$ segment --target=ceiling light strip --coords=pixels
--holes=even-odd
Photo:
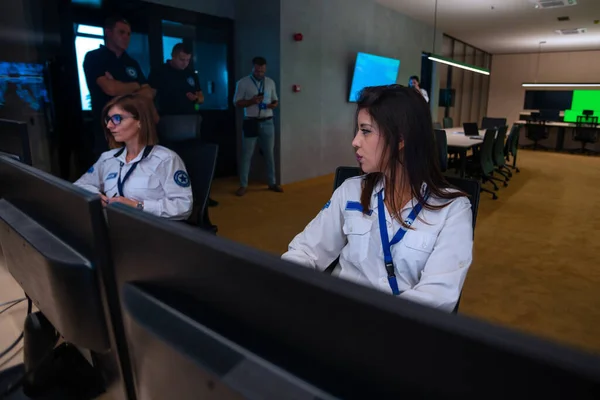
[[[522,83],[522,87],[600,87],[600,83]]]
[[[429,60],[430,60],[445,64],[455,67],[486,75],[490,75],[490,71],[487,69],[459,62],[448,58],[433,54],[429,55]]]

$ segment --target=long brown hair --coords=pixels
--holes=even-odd
[[[140,127],[139,142],[145,146],[158,144],[158,139],[153,116],[151,100],[141,95],[133,94],[127,95],[119,96],[114,98],[106,104],[103,110],[101,122],[104,130],[105,136],[109,144],[109,148],[113,149],[123,147],[125,143],[116,142],[107,125],[104,121],[107,116],[109,111],[113,106],[117,106],[132,115],[135,120],[139,121]]]
[[[364,211],[368,212],[374,188],[380,181],[385,180],[385,187],[390,195],[388,199],[389,211],[402,225],[406,226],[399,216],[402,206],[396,196],[398,184],[402,190],[408,183],[412,195],[425,209],[436,210],[447,206],[450,202],[435,206],[427,203],[421,190],[423,184],[426,184],[429,195],[433,197],[450,200],[467,195],[459,191],[447,191],[451,187],[443,177],[440,167],[440,162],[433,129],[433,125],[428,105],[420,93],[413,89],[398,85],[365,87],[360,93],[357,105],[356,118],[361,110],[366,110],[377,125],[384,141],[384,155],[381,160],[380,169],[390,175],[388,180],[383,172],[369,174],[364,177],[361,198],[361,203]],[[402,166],[401,182],[397,182],[398,165]],[[405,145],[400,149],[401,141]]]

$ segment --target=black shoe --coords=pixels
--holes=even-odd
[[[270,190],[279,193],[283,193],[283,189],[278,185],[271,185],[267,188]]]
[[[208,198],[208,206],[210,207],[214,207],[218,206],[219,203],[211,198]]]

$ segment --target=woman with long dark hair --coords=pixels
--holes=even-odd
[[[450,312],[456,306],[472,257],[473,236],[471,205],[465,194],[449,187],[440,170],[429,107],[421,95],[412,89],[396,85],[364,88],[359,97],[356,116],[357,128],[352,144],[364,175],[346,180],[334,193],[331,199],[305,230],[293,239],[282,259],[323,271],[339,256],[339,277],[402,297],[406,299]]]

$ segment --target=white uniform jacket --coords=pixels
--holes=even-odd
[[[392,294],[385,266],[378,216],[380,212],[384,211],[388,238],[392,239],[402,225],[396,220],[391,218],[389,212],[378,208],[378,192],[384,189],[382,183],[377,184],[370,201],[370,215],[363,214],[360,204],[362,177],[347,179],[334,193],[331,199],[321,211],[289,245],[289,249],[281,258],[321,271],[325,270],[339,255],[339,277]],[[453,310],[457,302],[472,259],[473,236],[471,204],[467,197],[462,197],[452,200],[447,200],[430,197],[427,204],[436,205],[452,202],[447,206],[434,212],[424,207],[400,243],[391,246],[394,269],[400,292],[400,297],[449,312]],[[401,211],[402,220],[406,220],[417,200],[413,199]]]
[[[128,163],[126,161],[127,149],[114,149],[103,153],[95,164],[78,180],[74,184],[94,193],[102,193],[109,198],[120,195],[118,182],[123,181],[129,170],[138,162],[140,163],[123,183],[122,188],[124,197],[144,203],[144,211],[157,216],[173,220],[186,220],[192,212],[193,198],[190,180],[183,162],[177,154],[167,148],[155,145],[144,159],[144,148],[137,157]]]

